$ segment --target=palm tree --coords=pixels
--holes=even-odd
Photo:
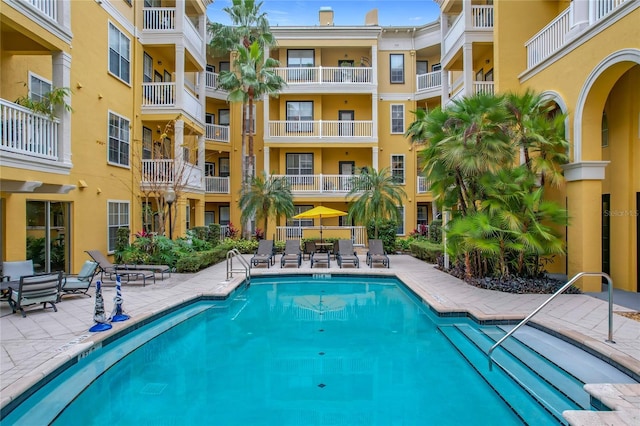
[[[278,218],[282,216],[291,217],[294,212],[293,195],[286,179],[282,177],[267,176],[266,172],[262,171],[262,176],[253,177],[247,187],[242,189],[239,205],[242,211],[241,216],[243,223],[253,217],[257,220],[263,220],[264,235],[267,236],[267,231],[268,219],[272,217]]]
[[[403,189],[396,181],[387,168],[378,171],[370,167],[366,167],[362,174],[354,178],[352,187],[347,196],[351,202],[348,214],[348,220],[353,220],[358,223],[365,224],[373,221],[374,225],[374,238],[378,239],[378,226],[382,220],[391,218],[399,222],[401,219],[398,207],[403,205],[403,199],[406,195]]]
[[[232,24],[231,26],[224,25],[219,23],[210,23],[208,30],[212,38],[209,46],[214,55],[223,55],[235,50],[241,45],[247,48],[255,41],[258,41],[261,47],[270,46],[274,45],[275,40],[270,31],[270,27],[266,12],[261,12],[262,2],[256,2],[253,0],[232,0],[232,6],[221,9],[228,14]]]

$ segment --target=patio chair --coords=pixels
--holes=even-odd
[[[374,263],[381,263],[385,267],[390,268],[390,261],[388,256],[384,250],[383,244],[382,240],[378,239],[370,239],[369,242],[369,250],[366,257],[366,263],[372,268]]]
[[[77,276],[71,275],[63,277],[59,302],[63,295],[70,294],[83,294],[89,297],[88,291],[97,272],[98,268],[98,263],[90,260],[86,260]]]
[[[312,256],[316,251],[317,250],[315,241],[305,241],[304,244],[303,254],[303,258],[304,260],[304,255],[307,255],[310,260]]]
[[[8,301],[14,314],[19,309],[23,317],[26,317],[24,307],[42,303],[44,310],[48,302],[56,313],[57,311],[55,304],[59,298],[63,272],[57,272],[38,274],[20,277],[19,284],[16,290],[11,286]]]
[[[289,263],[295,263],[298,268],[301,266],[302,258],[302,253],[300,247],[300,240],[287,240],[285,247],[284,252],[281,258],[281,267],[283,267]]]
[[[18,281],[21,276],[25,276],[34,275],[34,268],[32,260],[27,260],[25,261],[7,261],[2,263],[2,269],[3,279],[7,279],[9,281]]]
[[[326,251],[317,251],[313,253],[310,255],[311,267],[312,269],[316,263],[319,264],[326,264],[326,268],[330,268],[330,252]]]
[[[336,259],[339,266],[341,269],[345,262],[348,264],[352,263],[355,267],[359,268],[359,259],[353,247],[353,244],[351,240],[338,240],[338,251],[336,255]]]
[[[257,266],[261,263],[265,263],[268,268],[275,263],[274,256],[274,244],[273,240],[260,240],[257,250],[254,255],[251,259],[251,266]]]
[[[98,263],[101,281],[103,281],[105,275],[112,281],[116,279],[116,275],[120,275],[127,283],[132,280],[137,280],[142,279],[144,287],[146,284],[146,280],[151,278],[155,284],[155,273],[157,272],[171,270],[167,265],[136,265],[114,264],[107,259],[99,250],[87,250],[86,252],[94,261]],[[147,267],[154,268],[152,269],[147,269]]]

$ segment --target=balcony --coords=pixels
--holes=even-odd
[[[373,137],[373,120],[329,120],[325,121],[321,120],[311,121],[287,121],[269,120],[265,137],[265,141],[273,142],[310,141],[327,141],[331,140],[335,141],[356,142],[377,142]]]
[[[213,124],[205,124],[205,139],[208,140],[217,142],[228,143],[230,142],[230,126],[217,125]]]
[[[283,88],[282,93],[311,93],[320,91],[325,92],[330,92],[334,91],[342,93],[371,93],[375,86],[373,80],[373,69],[369,67],[320,67],[284,67],[274,68],[275,73],[283,79],[288,85]]]
[[[141,169],[142,171],[140,184],[142,188],[153,190],[158,190],[169,185],[178,185],[186,189],[192,189],[197,190],[202,189],[202,171],[195,165],[178,160],[170,159],[161,159],[157,160],[142,160]]]
[[[217,99],[226,100],[228,96],[228,91],[218,88],[218,80],[219,74],[214,72],[207,71],[205,74],[205,78],[206,96]]]
[[[444,36],[442,44],[442,60],[443,66],[447,65],[457,51],[462,48],[463,44],[477,42],[493,42],[494,10],[493,5],[472,5],[470,10],[464,7],[462,12],[456,19]]]
[[[31,20],[35,24],[40,26],[57,37],[65,44],[70,44],[72,39],[71,26],[71,2],[56,0],[2,0],[2,7],[11,7],[15,9]],[[2,46],[9,49],[8,46]],[[56,51],[56,48],[51,49]]]
[[[536,66],[562,49],[572,39],[576,37],[580,29],[573,34],[574,28],[572,27],[577,20],[575,2],[571,2],[568,7],[524,44],[527,51],[527,68],[530,69]],[[589,18],[588,23],[583,23],[587,29],[602,20],[610,16],[619,10],[626,3],[632,3],[631,0],[606,0],[602,1],[596,1],[580,2],[579,7],[588,7],[588,14]]]
[[[441,93],[440,94],[442,83],[442,71],[435,71],[424,74],[420,74],[416,76],[417,82],[417,98],[422,99],[430,97],[439,97]]]
[[[58,128],[59,120],[50,118],[33,112],[29,109],[8,101],[0,99],[0,149],[5,153],[19,154],[35,158],[58,161]]]
[[[494,95],[494,82],[490,81],[474,81],[473,84],[474,90],[474,94]]]
[[[148,82],[142,84],[143,93],[142,100],[142,112],[154,114],[163,113],[173,110],[182,110],[177,112],[186,112],[197,121],[201,121],[203,114],[202,105],[197,97],[185,87],[182,88],[182,105],[178,105],[176,82]]]
[[[178,10],[174,7],[145,7],[143,10],[143,20],[141,42],[144,44],[184,44],[194,55],[200,62],[204,63],[205,53],[204,32],[194,26],[190,18],[183,14],[180,21]]]
[[[273,177],[284,178],[290,186],[293,196],[309,195],[338,196],[343,197],[353,189],[355,182],[359,179],[359,175],[272,175]]]
[[[219,177],[207,176],[204,178],[205,182],[205,192],[208,194],[230,194],[229,177]]]
[[[427,178],[422,176],[418,176],[417,179],[417,193],[420,194],[428,193],[430,190],[430,183],[427,179]]]

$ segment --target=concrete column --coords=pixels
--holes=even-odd
[[[71,120],[72,114],[62,106],[57,106],[54,112],[55,116],[60,120],[57,133],[58,141],[58,161],[65,163],[70,164],[72,155],[71,150]],[[71,55],[65,52],[54,52],[52,55],[52,80],[53,86],[59,88],[71,86],[70,71],[71,73]],[[65,100],[67,104],[71,105],[71,97],[67,95]]]
[[[474,77],[473,64],[473,52],[471,43],[467,43],[463,45],[463,82],[464,86],[463,91],[465,97],[472,96],[474,93],[474,88],[473,81]]]
[[[184,142],[184,121],[180,119],[175,121],[174,128],[174,159],[177,160],[173,163],[182,166],[182,162],[184,161],[183,154],[182,146]]]
[[[570,18],[571,28],[565,37],[566,41],[569,41],[581,34],[584,29],[588,27],[592,18],[592,2],[588,0],[572,0],[570,7],[573,9],[570,12]]]
[[[206,107],[206,70],[201,70],[198,74],[197,88],[198,98],[200,102],[200,105],[202,113],[200,118],[203,122],[205,121]],[[205,132],[206,134],[206,129]]]
[[[264,170],[267,176],[270,176],[270,170],[269,166],[270,162],[270,148],[265,146],[263,149]]]
[[[371,56],[372,77],[372,82],[377,85],[378,80],[377,73],[377,45],[376,47],[375,45],[371,47],[371,52],[372,58]]]
[[[442,73],[441,80],[441,105],[443,109],[449,101],[449,71],[442,68],[441,73]]]
[[[207,189],[205,187],[204,175],[205,175],[204,169],[205,163],[205,154],[206,150],[205,145],[205,136],[201,134],[198,138],[198,152],[197,165],[201,175],[200,187],[203,190]],[[197,223],[204,223],[204,219],[202,221]],[[204,211],[204,206],[203,208],[203,213]],[[203,218],[204,218],[204,212],[203,214]]]
[[[182,45],[176,45],[175,50],[175,103],[176,107],[184,109],[184,95],[185,85],[184,81],[185,63],[185,47]]]
[[[184,18],[186,14],[185,11],[185,0],[176,0],[175,27],[175,32],[182,34],[184,29]]]
[[[379,124],[378,107],[379,101],[377,91],[372,92],[372,135],[373,139],[377,141],[378,137],[378,128]]]
[[[472,1],[470,0],[463,0],[462,4],[463,6],[463,11],[462,9],[464,23],[464,27],[465,31],[471,30],[473,28],[472,5]]]
[[[379,153],[379,148],[377,147],[373,147],[372,150],[372,162],[371,167],[377,171],[379,167],[379,157],[378,159]]]
[[[63,27],[71,31],[71,6],[73,2],[66,0],[57,0],[56,3],[58,16],[57,17],[57,22]]]

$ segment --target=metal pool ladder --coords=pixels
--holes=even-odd
[[[565,291],[574,283],[583,276],[600,276],[605,278],[608,283],[608,338],[605,342],[614,343],[613,338],[613,285],[611,277],[607,274],[602,272],[580,272],[572,278],[543,303],[505,335],[492,346],[487,353],[489,361],[489,369],[492,369],[493,362],[492,353],[498,347],[509,337],[516,331],[525,324],[543,308],[557,296]]]
[[[226,259],[226,280],[229,281],[233,276],[233,272],[244,272],[247,282],[250,282],[250,271],[251,267],[249,263],[242,256],[240,252],[236,249],[232,249],[227,252]],[[243,268],[233,268],[233,261],[234,257],[238,259],[242,267]]]

